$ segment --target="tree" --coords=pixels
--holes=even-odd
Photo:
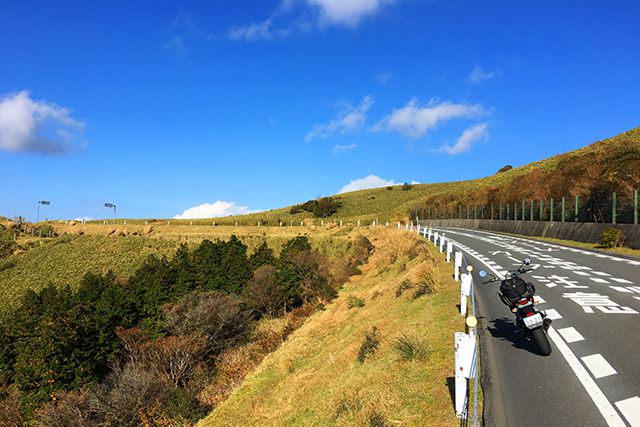
[[[263,265],[256,269],[252,278],[244,289],[243,295],[243,299],[249,308],[263,315],[267,315],[271,316],[285,307],[287,301],[286,292],[282,284],[277,281],[276,269],[274,265]]]
[[[254,271],[263,266],[268,265],[275,265],[277,261],[272,249],[268,247],[266,241],[263,241],[255,250],[249,258],[249,262],[251,266]]]
[[[209,355],[219,353],[227,348],[232,347],[244,341],[250,329],[251,316],[241,305],[237,298],[213,291],[212,292],[196,293],[189,294],[178,303],[165,308],[163,314],[163,322],[164,330],[170,334],[180,336],[200,336],[206,339],[205,353]]]

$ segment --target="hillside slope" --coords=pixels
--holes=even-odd
[[[455,309],[459,298],[459,287],[452,280],[449,265],[434,262],[435,249],[419,243],[415,235],[379,229],[368,234],[377,247],[371,260],[363,269],[364,275],[343,287],[338,298],[323,311],[315,314],[277,350],[265,358],[256,371],[249,375],[237,390],[200,423],[199,427],[260,425],[265,426],[303,425],[400,425],[439,426],[460,424],[453,411],[447,380],[451,375],[452,348],[451,341],[454,331],[463,329],[463,321]],[[427,270],[433,271],[438,293],[416,297],[417,280],[424,279]],[[378,348],[362,362],[357,359],[367,334],[375,327],[379,341]],[[386,256],[391,252],[404,253],[394,261]],[[364,305],[352,304],[353,298],[361,298]],[[413,283],[413,287],[402,291],[403,284]]]
[[[414,210],[430,206],[449,210],[460,205],[484,205],[519,202],[523,200],[544,199],[579,196],[585,199],[589,197],[606,206],[612,191],[618,191],[622,205],[627,204],[632,190],[640,188],[640,127],[592,144],[580,149],[538,161],[487,177],[468,181],[413,185],[410,189],[397,186],[357,191],[333,196],[341,198],[342,206],[335,215],[323,221],[343,221],[355,224],[358,220],[369,223],[375,220],[382,222],[405,221]],[[313,216],[307,212],[291,215],[289,207],[254,214],[214,219],[218,225],[254,225],[260,222],[264,225],[299,224],[303,220],[309,221]],[[211,224],[213,220],[193,220],[193,224]],[[188,224],[192,221],[170,220],[172,224]],[[317,225],[322,220],[317,218],[313,220]]]

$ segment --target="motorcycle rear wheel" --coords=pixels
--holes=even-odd
[[[552,348],[549,341],[547,336],[543,328],[539,327],[531,331],[531,335],[537,347],[540,354],[544,356],[548,356],[552,352]]]

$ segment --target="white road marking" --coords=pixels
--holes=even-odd
[[[566,327],[568,328],[558,329],[558,333],[562,336],[567,343],[572,343],[582,341],[584,340],[584,337],[573,327]]]
[[[590,276],[590,274],[586,272],[580,271],[574,271],[575,274],[583,276]]]
[[[557,333],[553,327],[550,327],[548,331],[549,338],[553,341],[556,347],[568,363],[576,376],[581,383],[603,417],[608,425],[614,427],[625,427],[625,423],[616,410],[575,355]],[[552,318],[558,319],[562,317],[555,309],[546,310],[547,315]],[[480,260],[483,263],[497,276],[502,276],[495,268]],[[476,259],[479,259],[468,251],[466,251]],[[586,252],[591,255],[593,253]],[[625,401],[618,403],[624,403]]]
[[[617,278],[612,278],[610,279],[619,283],[623,283],[628,284],[633,283],[630,281],[625,279]]]
[[[581,358],[583,362],[591,372],[596,379],[597,379],[612,375],[617,374],[617,372],[607,361],[601,354],[597,353],[592,355],[586,356]]]
[[[568,363],[604,418],[608,425],[618,427],[626,426],[624,422],[602,391],[591,377],[565,342],[560,337],[553,327],[550,327],[548,331],[549,336]]]
[[[606,284],[609,283],[607,280],[595,277],[590,277],[590,280],[594,281],[594,282]]]
[[[622,413],[626,419],[629,424],[633,427],[640,427],[640,397],[637,396],[630,398],[616,402],[615,404]]]
[[[546,309],[545,312],[548,318],[552,320],[555,320],[560,319],[563,317],[554,309]]]
[[[601,276],[611,276],[610,274],[603,272],[598,271],[594,271],[591,273]]]
[[[537,304],[542,304],[546,302],[543,298],[538,295],[534,295],[534,302]]]

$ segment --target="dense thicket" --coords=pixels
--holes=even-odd
[[[204,241],[192,250],[183,244],[172,258],[150,256],[130,278],[118,278],[111,274],[87,274],[77,290],[50,285],[38,292],[28,291],[18,308],[0,315],[0,407],[3,390],[19,390],[23,413],[30,414],[40,404],[50,401],[61,391],[84,390],[79,394],[67,395],[65,403],[58,401],[45,407],[39,418],[42,425],[61,423],[58,417],[82,415],[88,424],[120,425],[140,422],[138,405],[150,405],[173,399],[183,403],[174,411],[187,418],[201,415],[202,405],[195,400],[197,389],[193,377],[206,376],[221,353],[245,342],[250,335],[253,321],[263,315],[279,315],[308,301],[321,302],[335,297],[338,284],[332,275],[329,260],[312,249],[307,237],[296,237],[285,243],[279,258],[264,242],[248,257],[246,246],[234,235],[227,241]],[[130,402],[117,393],[138,394],[142,401]],[[74,411],[64,406],[77,400]]]
[[[326,197],[308,201],[302,204],[291,207],[290,212],[292,215],[306,211],[314,214],[314,216],[320,218],[329,217],[336,213],[342,205],[342,201],[338,198]]]

